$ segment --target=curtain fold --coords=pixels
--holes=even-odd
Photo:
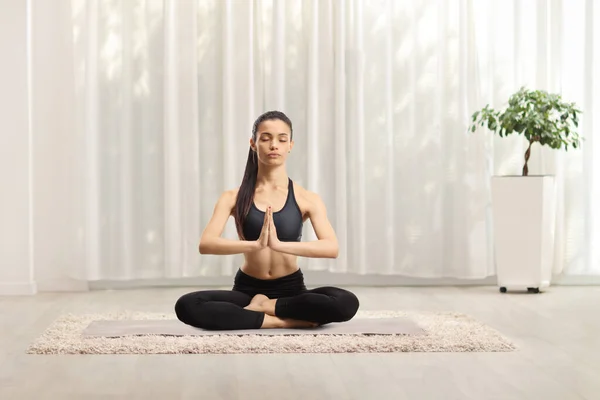
[[[512,93],[523,86],[559,92],[584,108],[581,132],[586,138],[584,149],[567,153],[533,146],[530,172],[557,175],[556,274],[600,274],[600,258],[595,246],[600,220],[594,206],[600,198],[598,165],[599,141],[592,139],[600,117],[600,83],[594,72],[600,69],[599,7],[590,0],[513,1],[489,0],[375,0],[252,0],[163,0],[71,0],[73,47],[55,56],[73,59],[77,104],[70,115],[77,127],[76,146],[81,179],[77,188],[86,208],[79,216],[76,248],[82,248],[85,260],[76,274],[90,280],[115,280],[233,275],[243,257],[198,255],[198,240],[221,193],[241,184],[253,121],[261,112],[282,109],[293,120],[295,146],[289,159],[288,172],[293,181],[322,196],[341,245],[339,259],[299,259],[301,268],[342,273],[396,275],[427,278],[483,278],[494,274],[490,187],[490,175],[521,173],[525,143],[521,137],[498,138],[487,132],[467,133],[472,112],[486,104],[501,108]],[[223,235],[235,239],[234,223],[230,219]],[[316,239],[309,222],[305,226],[304,240]]]

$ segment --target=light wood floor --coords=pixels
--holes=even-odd
[[[361,298],[361,310],[447,310],[468,313],[495,328],[518,344],[518,351],[511,353],[456,353],[229,355],[79,355],[39,356],[24,354],[27,347],[59,314],[67,312],[101,312],[116,309],[157,312],[172,312],[172,306],[177,297],[191,289],[171,288],[43,294],[32,297],[0,297],[0,399],[248,399],[358,399],[362,400],[407,399],[547,399],[600,399],[600,287],[572,287],[554,287],[544,294],[500,294],[495,287],[444,287],[350,288]]]

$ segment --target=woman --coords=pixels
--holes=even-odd
[[[176,316],[187,325],[210,330],[225,330],[271,328],[307,328],[334,322],[349,321],[359,309],[359,301],[352,292],[333,287],[324,287],[308,290],[304,283],[303,275],[296,262],[296,256],[326,258],[337,258],[338,245],[335,233],[327,217],[326,209],[319,196],[300,187],[287,177],[285,162],[294,145],[292,123],[285,114],[273,110],[260,116],[254,124],[246,168],[241,186],[237,189],[223,193],[215,206],[213,214],[200,239],[199,249],[201,254],[244,254],[245,262],[235,275],[233,290],[208,290],[189,293],[182,296],[175,305]],[[301,243],[303,222],[309,217],[319,240]],[[229,240],[221,237],[229,216],[234,216],[239,240]]]

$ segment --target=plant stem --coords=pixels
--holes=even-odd
[[[528,176],[528,166],[527,164],[530,157],[532,142],[533,144],[533,140],[529,142],[529,145],[525,153],[525,162],[522,173],[523,176]]]

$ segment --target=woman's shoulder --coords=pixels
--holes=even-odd
[[[301,206],[301,208],[310,208],[313,206],[317,205],[317,206],[322,204],[322,200],[318,193],[309,190],[305,188],[299,184],[293,181],[294,194],[298,203],[303,203],[304,207]]]
[[[292,181],[293,185],[293,191],[295,196],[298,197],[304,198],[308,198],[312,197],[315,193],[308,190],[298,183],[294,181]]]
[[[228,211],[229,215],[233,215],[233,211],[235,207],[237,196],[239,189],[235,187],[235,189],[226,190],[221,193],[215,205],[215,209],[222,209]]]
[[[218,203],[232,207],[234,206],[236,201],[239,188],[233,188],[235,189],[231,189],[223,191],[220,195],[219,200],[218,198]]]

